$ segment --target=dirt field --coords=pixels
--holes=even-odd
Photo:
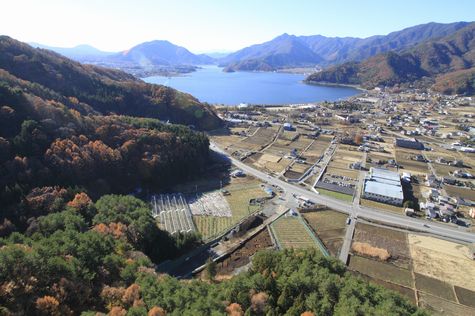
[[[370,277],[366,275],[360,273],[356,271],[350,271],[351,273],[364,279],[372,283],[374,283],[382,286],[387,289],[392,290],[397,292],[409,300],[414,304],[416,304],[415,294],[415,290],[411,288],[405,287],[391,283],[376,279]]]
[[[416,174],[425,174],[429,171],[428,168],[427,163],[423,162],[416,161],[411,159],[412,156],[422,153],[419,151],[413,151],[397,149],[395,154],[396,160],[398,164],[402,165],[404,171]]]
[[[443,186],[446,191],[448,195],[455,197],[460,197],[465,199],[474,200],[475,200],[475,190],[474,190],[467,188],[463,188],[455,186],[447,185]]]
[[[468,171],[463,168],[455,167],[443,164],[435,163],[432,164],[438,176],[450,176],[450,173],[452,173],[457,170],[461,169],[465,171]]]
[[[462,304],[475,308],[475,292],[473,291],[455,286],[454,288],[459,302]]]
[[[273,246],[272,241],[267,229],[264,229],[254,237],[246,242],[239,248],[221,261],[217,263],[217,275],[228,275],[233,273],[235,269],[242,267],[246,265],[250,262],[250,257],[254,255],[257,251],[268,248]]]
[[[456,302],[455,294],[452,286],[445,282],[430,277],[415,273],[416,287],[418,290],[450,301]]]
[[[333,137],[331,136],[322,135],[317,138],[304,154],[303,157],[307,159],[307,163],[308,162],[312,164],[316,162],[321,155],[325,152],[329,145]]]
[[[346,221],[347,215],[329,209],[312,212],[301,213],[304,218],[313,230],[322,241],[332,256],[337,257],[341,249],[346,228]]]
[[[465,256],[466,247],[462,245],[430,237],[408,234],[411,255],[413,259],[414,271],[420,274],[441,280],[451,284],[471,290],[475,290],[475,261],[468,258]]]
[[[381,209],[389,211],[396,213],[402,214],[403,212],[403,208],[383,203],[381,203],[374,201],[362,198],[359,203],[363,206],[365,206],[373,208]]]
[[[283,171],[289,164],[292,160],[291,159],[283,158],[283,154],[279,155],[270,154],[266,150],[266,153],[257,153],[251,156],[244,160],[244,162],[253,166],[260,170],[271,173],[279,173]]]
[[[357,223],[354,236],[353,241],[367,243],[374,247],[382,248],[387,250],[391,256],[388,262],[402,268],[409,268],[410,262],[410,251],[407,242],[407,234],[402,232],[362,223]]]
[[[434,315],[439,315],[466,316],[464,315],[471,316],[475,315],[475,309],[462,305],[454,303],[426,293],[418,292],[419,300],[420,305]]]
[[[351,255],[349,263],[349,269],[359,272],[373,278],[381,280],[403,286],[408,287],[412,287],[413,284],[411,272],[408,270],[399,268],[393,265],[376,261],[358,256]]]

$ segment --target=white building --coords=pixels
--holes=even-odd
[[[398,173],[385,169],[371,167],[369,174],[365,180],[363,197],[372,200],[379,202],[398,206],[402,206],[404,198],[400,177]]]

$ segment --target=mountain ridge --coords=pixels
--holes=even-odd
[[[30,82],[40,87],[39,92],[51,91],[59,101],[69,98],[76,99],[74,107],[84,114],[92,113],[129,115],[156,118],[167,121],[189,125],[194,125],[198,128],[203,129],[215,128],[220,125],[220,121],[208,105],[201,103],[191,95],[179,92],[171,88],[158,85],[148,84],[123,71],[87,64],[81,64],[49,50],[37,49],[6,36],[0,36],[0,68],[13,77],[23,81]],[[2,80],[8,80],[5,76]],[[72,106],[71,102],[66,103]]]
[[[384,35],[376,35],[365,38],[347,37],[328,37],[321,35],[299,36],[283,34],[269,41],[244,48],[219,60],[221,65],[234,70],[274,70],[297,66],[328,66],[351,61],[360,61],[378,54],[389,51],[401,51],[429,39],[439,38],[453,33],[468,25],[470,22],[439,23],[431,22],[424,24],[413,26]],[[300,48],[302,52],[311,51],[314,57],[303,62],[297,56],[288,53],[286,57],[286,64],[272,62],[272,57],[285,43],[281,40],[292,36],[294,41],[292,47]],[[264,63],[266,69],[260,69]]]
[[[368,88],[379,86],[392,86],[398,84],[409,84],[426,79],[431,81],[431,86],[438,91],[445,93],[475,94],[475,22],[469,24],[455,32],[444,37],[426,41],[401,52],[388,52],[376,55],[360,62],[351,62],[331,67],[322,71],[309,76],[306,81],[312,83],[322,82],[348,84],[356,84]],[[450,81],[456,78],[458,83]]]

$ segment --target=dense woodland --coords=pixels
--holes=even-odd
[[[314,252],[266,252],[255,256],[252,270],[228,281],[214,282],[210,263],[208,281],[181,281],[155,272],[156,264],[182,255],[200,244],[200,236],[193,234],[170,234],[159,229],[151,215],[148,194],[165,190],[172,185],[200,175],[209,163],[209,141],[205,135],[186,126],[163,123],[164,118],[201,128],[219,127],[219,121],[212,111],[189,96],[164,87],[147,85],[117,71],[77,64],[51,52],[34,49],[3,36],[0,40],[0,315],[94,315],[98,312],[113,315],[277,315],[285,314],[292,315],[354,315],[373,314],[409,315],[421,312],[395,294],[348,275],[343,266]]]

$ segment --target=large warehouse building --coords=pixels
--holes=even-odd
[[[364,186],[363,197],[372,200],[379,202],[398,206],[402,206],[404,198],[400,177],[398,173],[386,169],[376,168],[371,168],[369,174],[365,180]]]

